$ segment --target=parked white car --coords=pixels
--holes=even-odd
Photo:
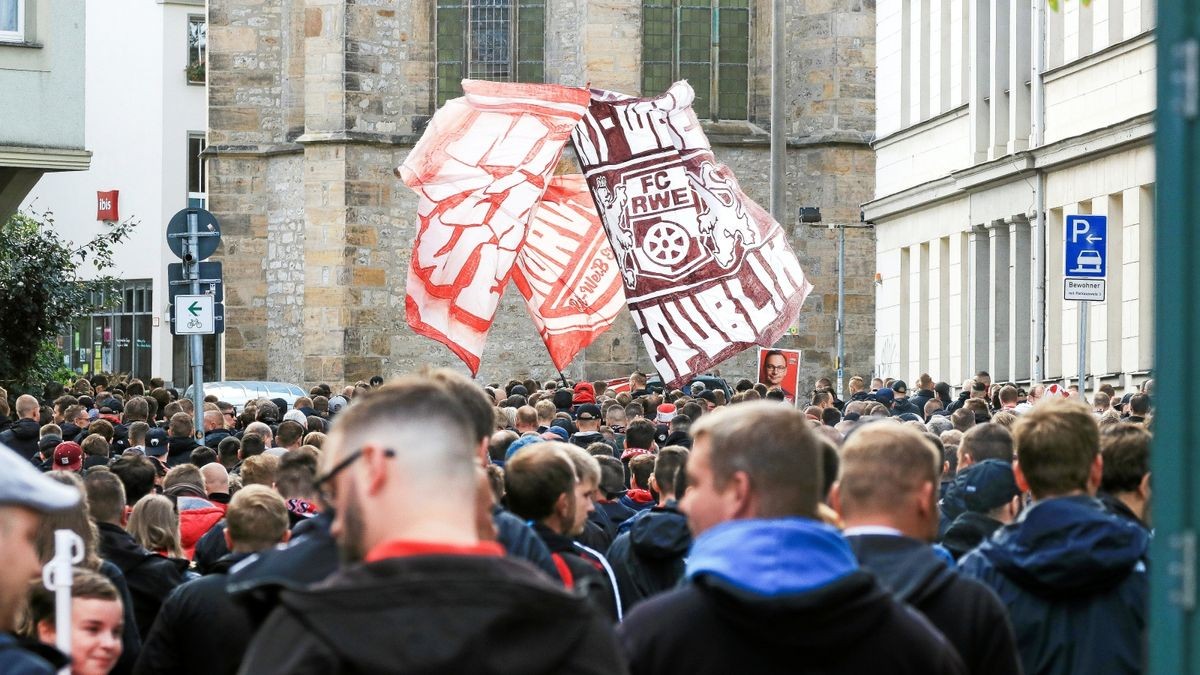
[[[270,399],[279,398],[287,402],[289,409],[295,403],[296,399],[308,395],[305,391],[296,385],[279,382],[253,381],[225,381],[219,382],[205,383],[203,389],[205,396],[214,395],[221,401],[233,404],[238,412],[241,412],[247,402],[259,398],[266,398]],[[192,397],[193,387],[189,386],[184,395],[187,399]]]

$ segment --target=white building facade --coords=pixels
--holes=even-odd
[[[130,373],[141,378],[156,376],[186,384],[186,350],[170,333],[166,276],[168,263],[177,261],[166,245],[165,228],[172,214],[190,205],[204,206],[205,194],[204,167],[200,154],[205,146],[207,103],[205,79],[206,11],[203,0],[158,0],[154,2],[120,3],[106,10],[89,13],[86,29],[86,78],[85,127],[92,158],[88,171],[46,175],[29,194],[20,208],[36,213],[51,211],[56,229],[65,238],[80,243],[112,227],[98,212],[98,193],[116,191],[117,219],[140,221],[131,238],[116,248],[114,275],[122,280],[121,303],[112,309],[81,313],[61,344],[71,367],[83,373],[104,372]],[[207,364],[216,364],[215,343],[209,339]]]
[[[864,206],[864,217],[877,226],[877,303],[876,372],[912,381],[922,371],[955,385],[982,369],[1001,382],[1077,381],[1078,303],[1063,301],[1064,218],[1076,214],[1108,215],[1106,300],[1087,304],[1087,389],[1110,383],[1120,392],[1148,378],[1153,359],[1153,247],[1155,63],[1154,0],[1061,0],[1056,12],[1044,0],[890,0],[877,5],[878,74],[877,83],[876,198]]]

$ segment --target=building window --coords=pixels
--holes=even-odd
[[[188,160],[187,175],[188,184],[187,203],[188,208],[205,208],[206,200],[206,180],[204,159],[202,153],[206,146],[205,134],[198,132],[189,132],[187,143],[187,156]]]
[[[145,379],[156,375],[152,370],[152,332],[153,303],[152,282],[148,280],[121,281],[115,298],[99,291],[93,293],[90,300],[92,309],[74,319],[71,331],[66,341],[68,345],[66,360],[68,367],[75,371],[86,375],[98,373],[127,373],[134,377]]]
[[[200,15],[189,15],[187,33],[187,56],[186,75],[188,84],[204,84],[206,80],[206,62],[207,26],[205,17]]]
[[[643,0],[643,46],[642,93],[648,97],[665,91],[675,80],[686,79],[696,92],[693,107],[698,117],[705,119],[746,120],[748,113],[748,74],[750,22],[749,0]]]
[[[544,81],[544,62],[545,0],[437,0],[437,70],[436,93],[439,108],[448,100],[462,95],[461,82],[464,78],[496,81],[540,83]]]
[[[24,42],[25,14],[26,0],[0,0],[0,42]]]

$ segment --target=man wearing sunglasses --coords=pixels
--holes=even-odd
[[[404,378],[375,389],[340,414],[324,446],[318,487],[327,507],[335,511],[332,532],[349,563],[323,583],[306,590],[286,591],[249,648],[242,670],[255,673],[421,672],[624,673],[609,626],[582,599],[567,594],[525,563],[506,558],[499,543],[479,540],[477,525],[477,452],[471,415],[445,383],[427,378]]]

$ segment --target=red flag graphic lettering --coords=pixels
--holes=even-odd
[[[420,195],[418,211],[420,222],[407,279],[406,319],[414,331],[448,345],[476,374],[486,337],[534,211],[544,192],[572,129],[586,110],[587,90],[560,86],[467,81],[462,82],[467,96],[450,101],[435,114],[423,136],[398,171],[402,181]]]
[[[512,279],[526,301],[529,312],[558,370],[564,369],[580,351],[611,326],[626,302],[615,260],[583,175],[554,176],[533,218],[526,240],[517,257]]]

